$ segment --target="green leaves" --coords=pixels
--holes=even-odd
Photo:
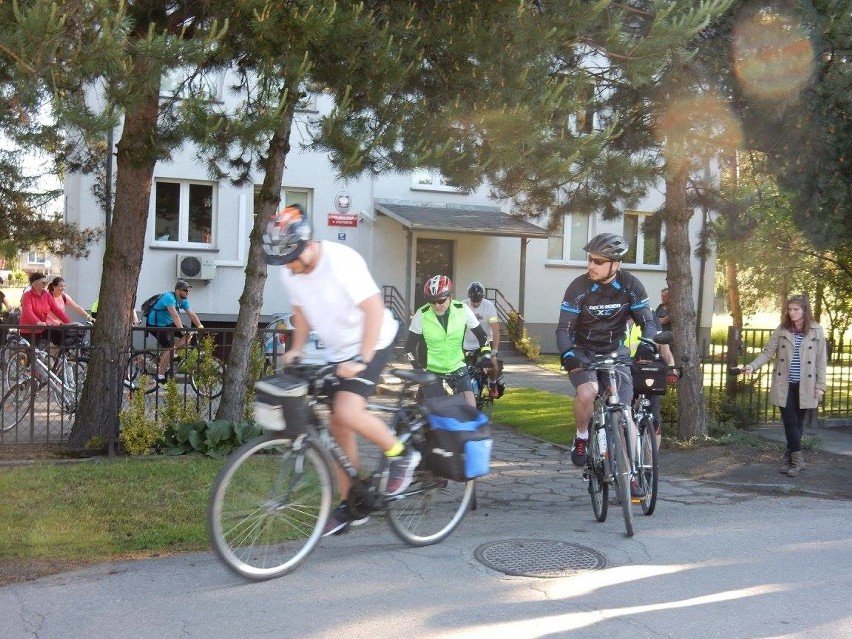
[[[217,459],[226,457],[236,448],[245,442],[260,435],[262,431],[258,425],[252,421],[243,421],[234,423],[223,420],[212,420],[210,421],[187,421],[171,425],[166,428],[163,436],[162,449],[164,454],[173,456],[194,453],[198,453]]]

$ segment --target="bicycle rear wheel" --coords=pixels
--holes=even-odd
[[[415,473],[411,486],[400,495],[390,498],[387,508],[388,521],[395,534],[407,544],[418,547],[437,543],[448,537],[459,525],[470,507],[475,488],[475,480],[455,481],[437,477],[427,470],[419,469]]]
[[[15,428],[25,420],[31,413],[35,393],[37,389],[37,383],[30,378],[13,384],[2,397],[0,419],[0,430],[6,432]]]
[[[646,415],[639,424],[639,445],[637,465],[638,473],[637,480],[640,487],[644,489],[644,495],[640,502],[643,513],[648,516],[653,514],[657,499],[659,471],[658,464],[658,449],[652,419]]]
[[[332,507],[333,486],[332,471],[326,456],[309,441],[294,449],[294,442],[273,433],[247,442],[232,455],[213,484],[208,507],[208,531],[214,551],[230,570],[248,579],[258,581],[281,576],[292,570],[302,562],[318,543]]]
[[[589,484],[588,488],[595,517],[598,522],[605,522],[608,510],[609,485],[604,480],[603,455],[599,448],[597,435],[594,428],[589,428],[588,452],[586,472]]]
[[[630,460],[625,437],[625,429],[627,425],[622,414],[609,414],[607,418],[608,422],[608,441],[610,458],[613,463],[613,476],[615,483],[616,494],[622,508],[627,536],[634,536],[630,485],[631,473]]]

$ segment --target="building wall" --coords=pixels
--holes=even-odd
[[[470,194],[412,187],[411,175],[392,174],[344,182],[337,181],[325,154],[305,152],[305,113],[293,128],[290,153],[283,181],[285,187],[309,190],[312,194],[310,206],[315,239],[341,241],[357,250],[367,261],[379,285],[392,285],[413,300],[414,262],[406,270],[409,233],[401,224],[374,211],[375,199],[411,202],[501,206],[503,211],[510,212],[509,203],[490,200],[486,186]],[[224,181],[217,185],[214,214],[214,247],[211,251],[154,247],[153,213],[150,217],[137,293],[137,306],[150,295],[171,288],[176,278],[176,253],[181,252],[203,255],[212,254],[216,262],[215,277],[209,282],[193,281],[192,307],[206,320],[233,321],[237,315],[253,214],[253,186],[237,188]],[[519,302],[522,239],[416,231],[410,239],[431,238],[454,241],[456,296],[464,298],[469,281],[479,280],[487,287],[497,288],[517,307]],[[550,263],[547,259],[547,240],[533,238],[527,242],[524,313],[529,332],[540,339],[543,353],[555,350],[553,333],[561,299],[568,282],[586,270],[586,263]],[[89,257],[81,260],[65,259],[64,272],[71,293],[82,305],[89,305],[98,296],[104,242],[94,245]],[[92,178],[72,173],[65,181],[66,218],[83,226],[104,226],[105,216],[92,195]],[[208,180],[204,166],[195,160],[191,148],[185,148],[170,161],[157,164],[155,178]],[[343,189],[351,196],[351,212],[360,215],[357,228],[329,226],[328,214],[334,212],[335,195]],[[273,266],[264,291],[263,315],[290,310]],[[653,305],[659,304],[659,290],[665,286],[665,265],[658,267],[629,268],[644,281]],[[709,331],[711,314],[713,262],[706,267],[702,324]],[[638,209],[648,211],[656,210],[662,202],[662,193],[653,191]],[[621,222],[596,221],[591,232],[621,231]],[[697,294],[699,262],[693,257],[694,286]],[[700,215],[692,223],[692,236],[697,238],[700,227]],[[258,186],[264,177],[258,174],[253,182]]]

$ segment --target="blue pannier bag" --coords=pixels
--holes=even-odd
[[[490,459],[493,442],[487,416],[465,402],[463,396],[456,395],[424,400],[430,427],[426,433],[426,448],[424,456],[426,466],[436,475],[457,481],[464,481],[489,474],[490,466]]]

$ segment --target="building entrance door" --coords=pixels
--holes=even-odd
[[[453,240],[417,239],[416,246],[416,265],[415,270],[414,311],[425,303],[423,288],[426,281],[433,276],[439,274],[449,276],[452,280],[454,269],[454,245]]]

